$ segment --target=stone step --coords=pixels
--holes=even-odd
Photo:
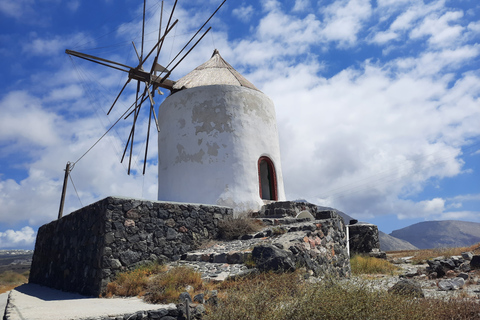
[[[270,226],[255,234],[247,234],[239,237],[239,240],[227,241],[219,242],[212,247],[206,249],[189,252],[181,256],[181,261],[196,262],[224,263],[233,264],[243,264],[249,257],[253,248],[256,244],[269,241],[269,238],[273,238],[285,233],[301,231],[314,231],[318,229],[321,224],[321,221],[309,221],[305,222],[304,219],[287,219],[290,220],[295,220],[295,223],[287,224],[279,224],[274,226]]]
[[[170,265],[175,266],[184,266],[192,268],[196,271],[202,273],[202,279],[209,281],[223,281],[229,278],[234,278],[243,276],[258,271],[254,268],[249,268],[243,264],[214,263],[209,262],[197,261],[184,261],[180,260],[170,264]]]
[[[252,250],[250,249],[240,251],[220,252],[190,252],[182,256],[180,260],[191,262],[203,262],[218,263],[239,264],[243,264],[248,258],[251,254]]]

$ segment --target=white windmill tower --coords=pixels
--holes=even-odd
[[[231,206],[237,212],[260,209],[265,202],[285,200],[275,113],[273,102],[226,62],[215,49],[211,59],[176,82],[169,78],[172,72],[212,28],[207,29],[194,44],[190,44],[226,1],[224,0],[167,66],[162,68],[158,61],[165,38],[179,20],[171,21],[178,0],[175,1],[163,34],[159,32],[158,42],[144,55],[144,41],[146,0],[143,6],[142,40],[140,54],[133,43],[139,62],[135,67],[102,58],[66,49],[67,54],[113,68],[128,73],[127,81],[115,99],[107,114],[112,110],[124,90],[132,80],[137,80],[136,99],[132,104],[107,132],[122,118],[133,118],[133,124],[123,152],[122,163],[129,149],[128,174],[130,171],[137,119],[144,102],[150,101],[148,126],[143,167],[144,175],[147,159],[148,144],[152,117],[158,130],[159,156],[159,176],[158,199],[165,201],[190,202]],[[157,117],[153,98],[157,88],[169,89],[172,93],[160,106]],[[59,215],[59,219],[62,215],[67,177],[71,169],[67,163]],[[143,68],[151,62],[150,72]],[[188,51],[179,57],[189,47]]]
[[[220,56],[216,49],[210,59],[179,80],[173,86],[172,93],[162,104],[159,109],[159,173],[158,199],[166,201],[191,202],[222,205],[232,207],[237,212],[252,210],[257,212],[266,201],[285,200],[285,195],[281,167],[278,135],[274,105],[270,99],[247,80]]]

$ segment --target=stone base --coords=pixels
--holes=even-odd
[[[29,282],[66,291],[76,292],[86,295],[98,296],[103,292],[106,286],[118,272],[132,269],[139,264],[160,259],[171,260],[178,260],[182,254],[195,249],[205,240],[215,238],[218,232],[217,225],[219,220],[234,215],[231,208],[207,205],[159,202],[133,199],[108,197],[43,226],[38,231]]]
[[[380,250],[380,246],[378,228],[376,225],[365,223],[360,223],[348,226],[349,232],[350,254],[368,254],[371,252]]]

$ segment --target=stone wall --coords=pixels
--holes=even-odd
[[[177,203],[158,202],[132,199],[108,197],[43,226],[38,231],[29,282],[67,291],[72,291],[87,295],[99,296],[116,273],[130,269],[141,263],[163,259],[178,260],[182,254],[197,248],[202,241],[217,237],[217,221],[233,215],[232,209],[224,207]]]
[[[275,225],[285,223],[290,225],[278,227],[284,230],[285,234],[276,237],[272,242],[273,246],[257,249],[258,257],[254,256],[254,260],[259,260],[260,265],[266,265],[273,270],[277,269],[276,262],[281,261],[279,269],[286,269],[294,267],[304,267],[316,276],[326,276],[349,277],[351,273],[350,264],[347,248],[346,228],[342,217],[332,210],[326,211],[318,210],[317,206],[311,203],[286,201],[284,202],[276,202],[265,205],[260,213],[261,219],[264,223]],[[294,223],[303,219],[294,219],[301,213],[307,211],[311,217],[310,222]],[[265,257],[267,261],[262,261]]]
[[[331,210],[319,210],[317,205],[310,203],[302,201],[303,202],[289,201],[277,201],[264,205],[258,213],[259,217],[265,217],[278,218],[291,217],[296,218],[301,212],[307,211],[317,220],[335,218],[339,216],[335,211]]]
[[[349,226],[350,247],[350,251],[352,254],[359,253],[369,253],[373,251],[380,251],[380,245],[378,228],[376,225],[365,223],[359,223],[357,224]]]

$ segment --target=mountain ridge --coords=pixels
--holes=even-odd
[[[480,223],[455,220],[443,220],[439,221],[436,220],[432,221],[425,221],[414,224],[404,228],[392,231],[389,235],[399,239],[407,241],[420,249],[427,249],[445,247],[463,247],[472,245],[480,242]]]

